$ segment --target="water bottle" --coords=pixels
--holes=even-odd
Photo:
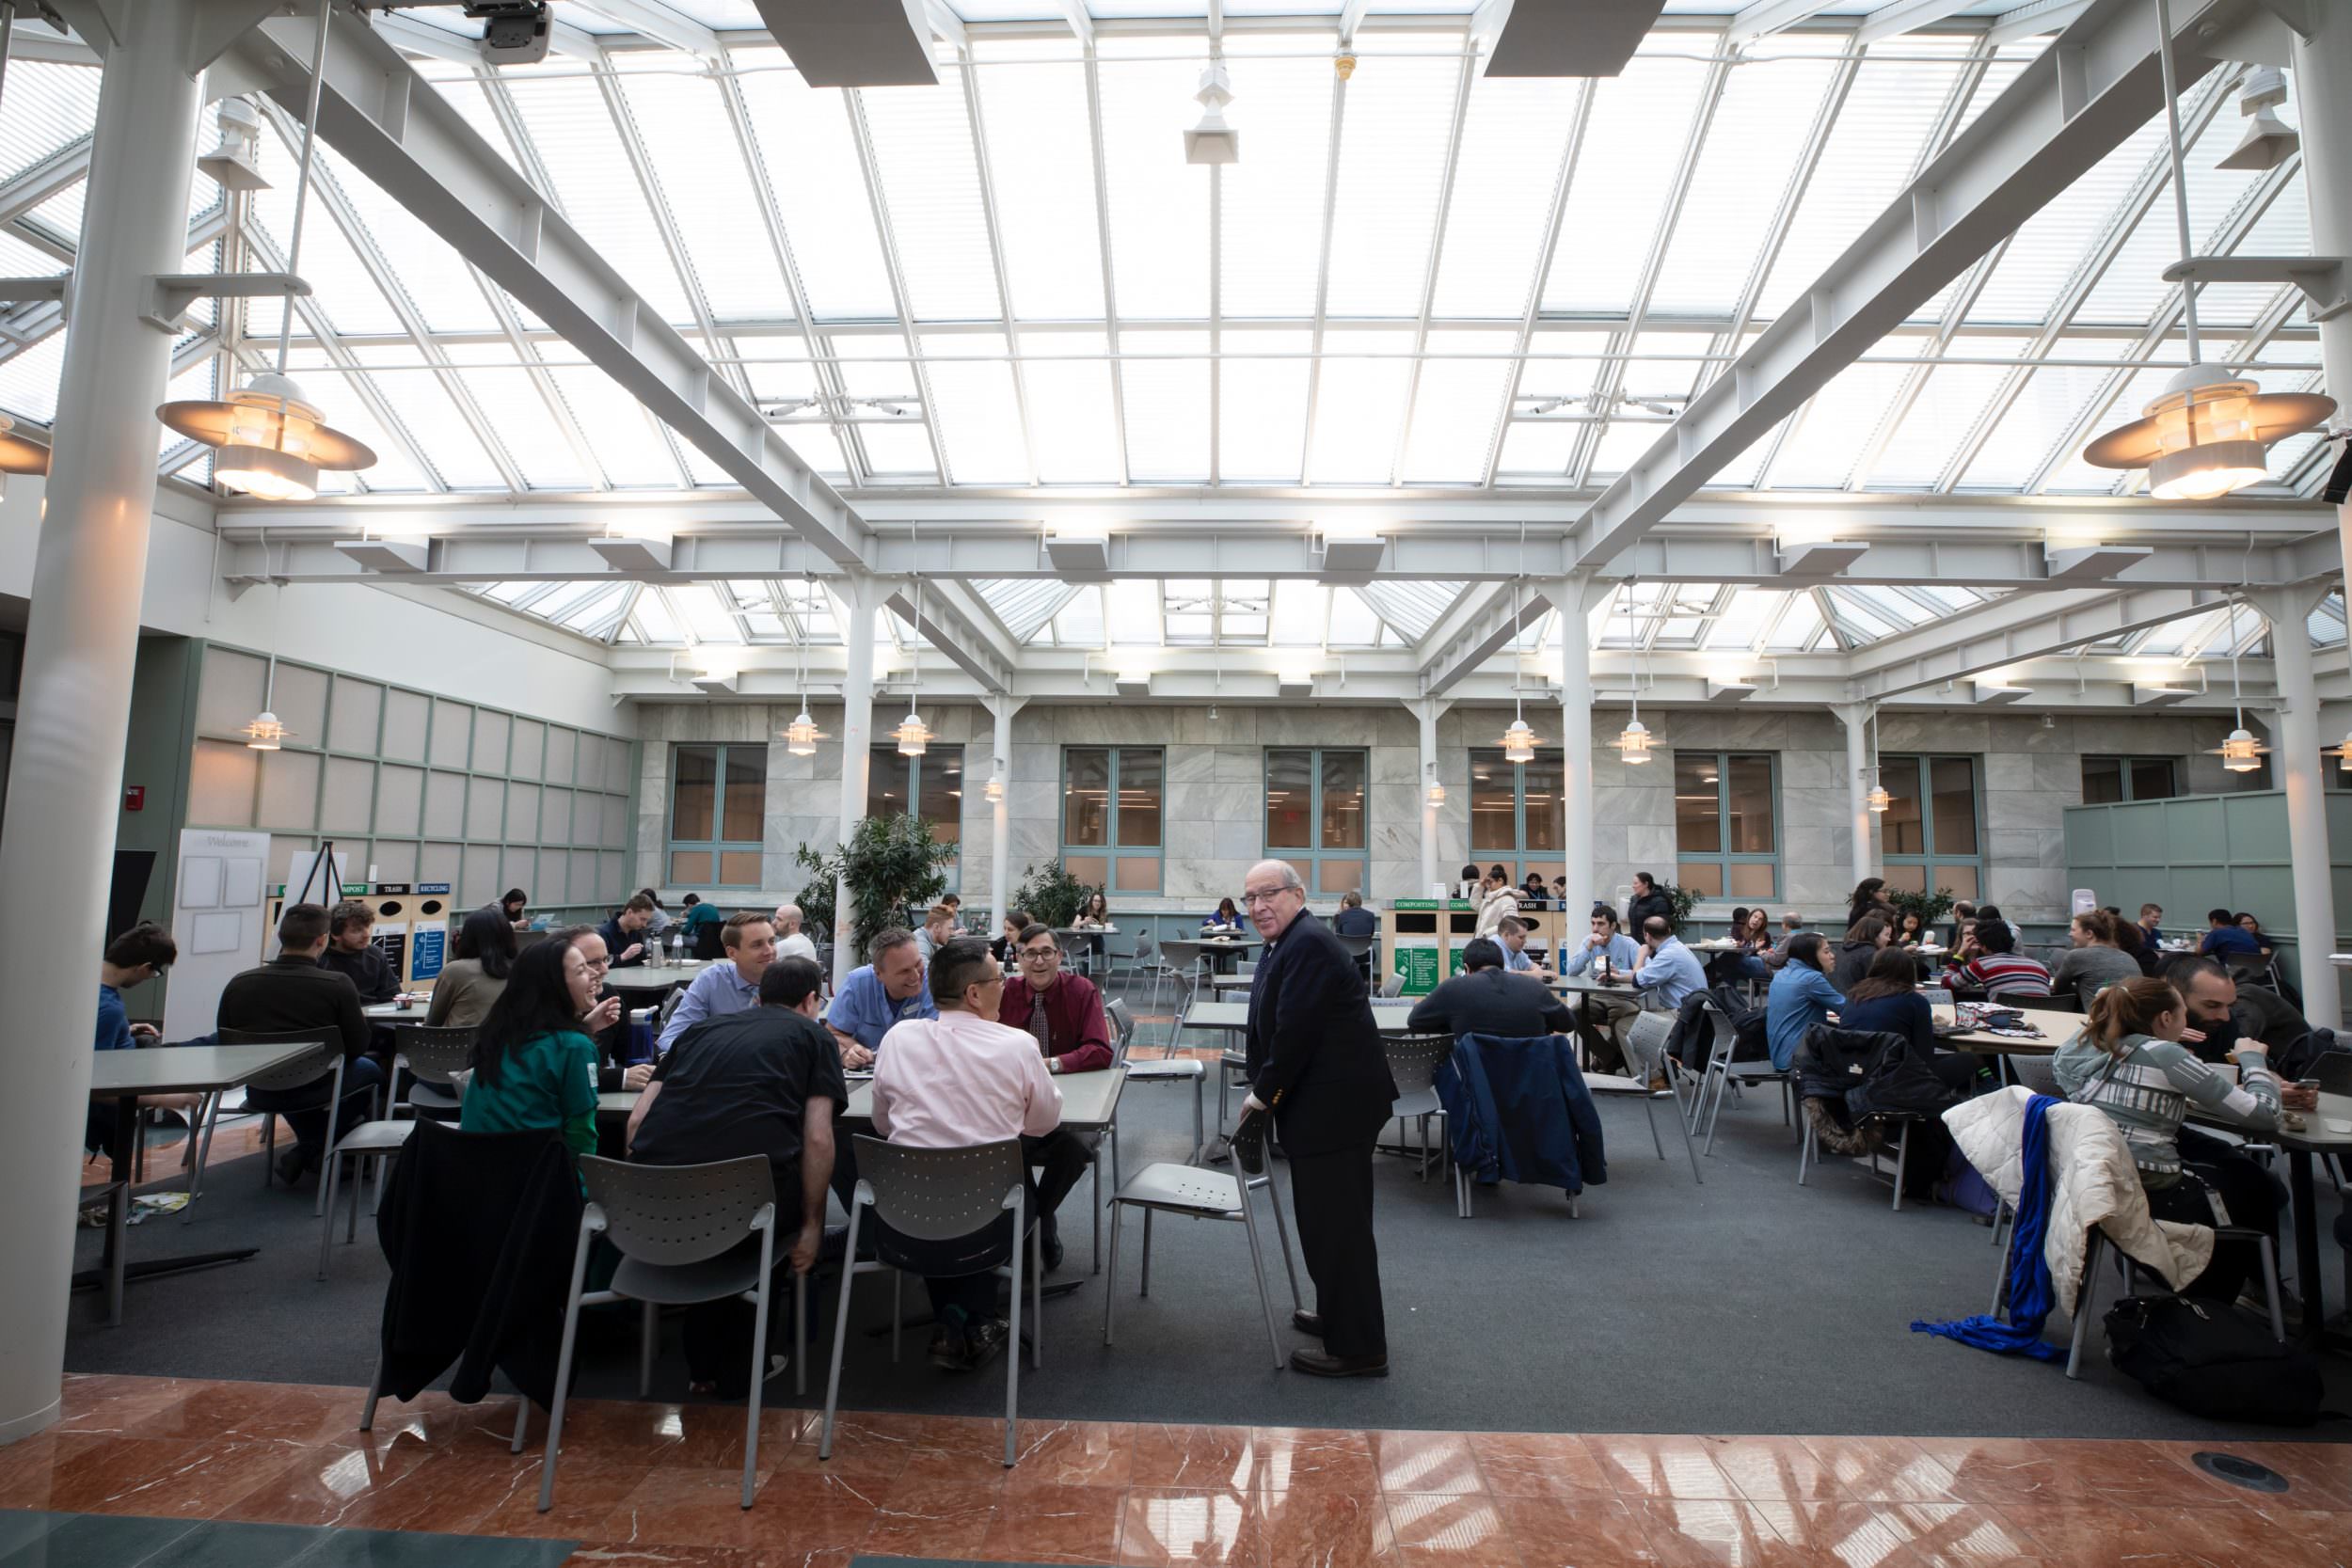
[[[671,940],[671,960],[674,965],[682,966],[686,960],[684,937],[682,931],[675,934]]]

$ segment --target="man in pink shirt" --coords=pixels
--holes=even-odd
[[[958,939],[942,945],[931,961],[928,978],[938,1019],[906,1019],[891,1026],[877,1055],[872,1092],[874,1127],[887,1141],[919,1148],[965,1148],[1013,1138],[1038,1139],[1056,1131],[1061,1119],[1061,1095],[1032,1036],[998,1023],[1004,983],[1000,965],[978,939]],[[923,1273],[937,1323],[929,1351],[934,1364],[949,1370],[976,1370],[1005,1348],[1009,1327],[998,1311],[994,1270],[1016,1243],[1009,1212],[974,1234],[943,1242],[911,1240],[878,1223],[878,1254],[884,1261]],[[1028,1214],[1039,1219],[1034,1185],[1027,1193]]]

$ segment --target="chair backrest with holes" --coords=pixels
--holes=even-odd
[[[2068,1097],[2056,1082],[2054,1067],[2055,1056],[2017,1052],[2008,1058],[2017,1082],[2037,1094],[2063,1100]]]
[[[1148,964],[1156,962],[1160,956],[1157,939],[1152,931],[1147,928],[1136,932],[1132,957],[1136,964]]]
[[[1105,1012],[1115,1034],[1114,1050],[1115,1061],[1124,1063],[1136,1032],[1136,1023],[1124,999],[1113,999],[1106,1004]]]
[[[1431,1088],[1437,1072],[1452,1056],[1455,1043],[1453,1037],[1439,1034],[1382,1034],[1383,1048],[1400,1100]]]
[[[218,1043],[225,1045],[302,1043],[313,1045],[315,1049],[270,1070],[249,1076],[246,1086],[266,1089],[287,1089],[304,1086],[332,1070],[341,1044],[339,1032],[333,1029],[255,1032],[223,1028],[217,1031]]]
[[[1392,972],[1382,980],[1379,994],[1384,998],[1396,998],[1402,994],[1405,976],[1401,971]]]
[[[395,1025],[393,1032],[396,1052],[405,1059],[410,1071],[420,1081],[438,1085],[450,1085],[455,1073],[469,1069],[477,1032],[474,1028],[428,1027],[421,1025]]]
[[[772,1167],[766,1156],[751,1155],[706,1164],[675,1166],[631,1164],[585,1155],[579,1162],[587,1197],[605,1213],[608,1237],[622,1254],[656,1265],[685,1265],[715,1258],[744,1240],[759,1209],[775,1201]]]
[[[859,1178],[873,1193],[875,1212],[895,1230],[915,1240],[935,1241],[967,1236],[990,1224],[1004,1208],[1004,1198],[1023,1179],[1022,1146],[1017,1138],[956,1148],[924,1148],[895,1145],[860,1134],[853,1140]]]

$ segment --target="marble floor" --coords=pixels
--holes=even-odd
[[[895,1557],[1046,1563],[1241,1563],[1271,1568],[1443,1564],[1496,1568],[1783,1565],[2124,1568],[2344,1568],[2352,1562],[2352,1445],[2249,1443],[2230,1448],[2287,1478],[2283,1494],[2247,1492],[2191,1467],[2192,1445],[2133,1442],[1604,1435],[1023,1422],[1018,1467],[1003,1469],[999,1423],[901,1415],[845,1416],[830,1463],[817,1460],[816,1416],[771,1410],[762,1420],[755,1507],[740,1510],[741,1407],[582,1402],[569,1421],[553,1512],[537,1513],[538,1448],[510,1455],[511,1402],[460,1407],[437,1395],[380,1407],[373,1432],[357,1431],[358,1388],[79,1375],[67,1380],[60,1422],[0,1452],[0,1509],[572,1541],[575,1568],[833,1568]]]

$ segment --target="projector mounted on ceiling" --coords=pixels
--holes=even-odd
[[[543,60],[548,53],[551,32],[549,7],[545,0],[476,0],[464,6],[464,14],[485,24],[480,50],[485,62],[494,66],[531,64]]]

